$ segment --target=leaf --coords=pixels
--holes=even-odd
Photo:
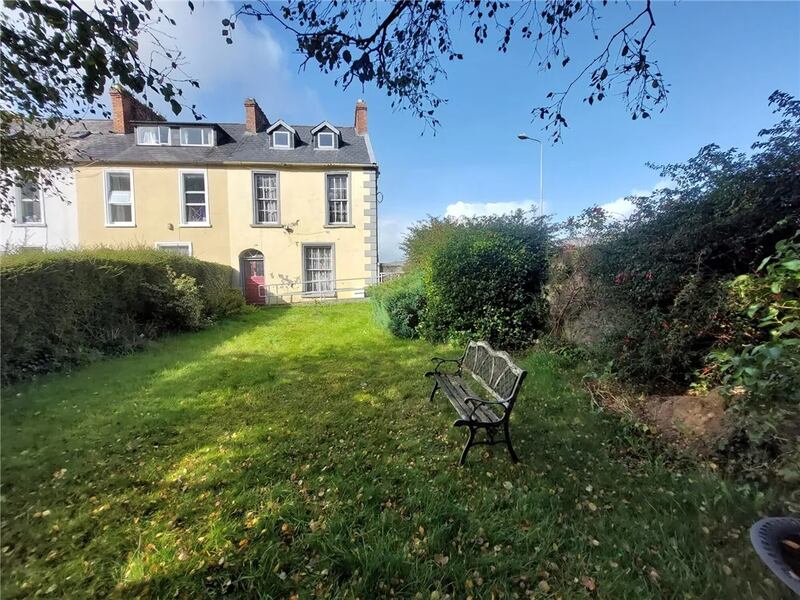
[[[581,579],[581,583],[585,589],[591,592],[595,591],[596,587],[595,579],[587,576],[583,576]]]
[[[800,270],[800,259],[791,259],[793,260],[784,261],[782,264],[784,267],[793,271],[797,271]]]

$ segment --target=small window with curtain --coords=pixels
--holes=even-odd
[[[349,215],[349,196],[348,174],[330,174],[326,176],[327,198],[327,222],[329,225],[344,224],[349,224],[350,220]]]
[[[136,137],[138,145],[170,145],[170,128],[166,126],[136,126]]]
[[[254,199],[254,224],[279,224],[278,191],[277,173],[254,173],[253,177]]]
[[[19,203],[17,211],[17,222],[20,224],[35,225],[39,225],[43,224],[42,199],[39,187],[36,183],[28,181],[21,184],[19,188]]]
[[[304,292],[311,294],[330,295],[335,292],[333,248],[330,244],[322,246],[304,246]]]
[[[134,225],[133,199],[131,175],[131,171],[108,171],[106,174],[106,213],[107,225],[115,226],[124,225]]]
[[[205,172],[181,172],[182,211],[181,215],[182,225],[204,225],[208,224],[208,202],[206,180],[206,176]]]

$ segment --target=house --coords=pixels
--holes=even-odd
[[[280,119],[270,120],[253,98],[244,102],[244,123],[190,122],[165,121],[121,89],[111,88],[112,119],[80,122],[87,135],[83,138],[74,176],[80,246],[148,246],[233,266],[238,275],[234,284],[241,286],[249,303],[298,302],[306,299],[363,297],[365,287],[377,280],[377,168],[367,128],[367,105],[357,101],[353,126],[335,125],[327,121],[313,125],[294,125]]]
[[[11,192],[12,196],[10,200],[11,214],[6,216],[0,223],[0,253],[23,250],[56,250],[78,247],[77,210],[75,199],[75,189],[72,169],[67,168],[52,170],[42,176],[41,181],[20,183]]]

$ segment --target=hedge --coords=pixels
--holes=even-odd
[[[402,338],[413,338],[418,336],[418,328],[420,320],[420,315],[425,305],[425,297],[421,272],[416,272],[397,277],[370,289],[369,294],[377,323],[386,328],[393,334]]]
[[[163,251],[138,249],[128,250],[97,249],[91,250],[20,254],[4,257],[0,270],[1,301],[0,338],[0,376],[4,384],[103,356],[129,352],[168,332],[199,329],[217,319],[240,311],[244,305],[241,293],[231,288],[232,271],[230,267]]]

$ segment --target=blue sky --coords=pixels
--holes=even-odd
[[[221,19],[231,12],[232,3],[195,1],[196,13],[189,16],[183,3],[164,6],[179,22],[175,37],[187,56],[187,70],[200,80],[201,88],[191,96],[210,121],[243,121],[243,98],[254,95],[271,120],[281,118],[297,124],[314,124],[326,119],[338,124],[351,124],[355,99],[365,97],[369,107],[369,130],[381,169],[380,188],[384,197],[379,209],[381,260],[400,259],[398,244],[407,225],[428,215],[461,214],[524,206],[538,198],[538,145],[515,139],[520,130],[541,138],[541,123],[531,121],[530,108],[542,103],[548,90],[559,89],[599,51],[599,43],[577,25],[567,48],[572,58],[569,69],[541,74],[532,58],[532,46],[518,39],[506,56],[495,51],[495,43],[476,48],[468,32],[454,32],[456,44],[466,59],[448,65],[448,78],[439,82],[437,92],[450,101],[437,112],[441,125],[435,136],[408,112],[393,112],[386,97],[377,89],[352,86],[347,92],[333,86],[331,78],[311,69],[298,73],[299,60],[291,39],[269,22],[248,21],[239,25],[234,45],[227,47],[219,33]],[[648,190],[659,184],[659,176],[644,163],[682,162],[706,143],[747,148],[760,129],[774,122],[766,101],[776,88],[800,96],[800,2],[691,2],[656,2],[652,55],[657,58],[671,91],[666,111],[648,120],[633,121],[615,96],[591,107],[581,102],[580,86],[564,110],[569,123],[562,142],[544,146],[544,194],[547,211],[560,220],[590,205],[614,203],[631,192]],[[601,41],[637,8],[620,5],[599,9]]]

